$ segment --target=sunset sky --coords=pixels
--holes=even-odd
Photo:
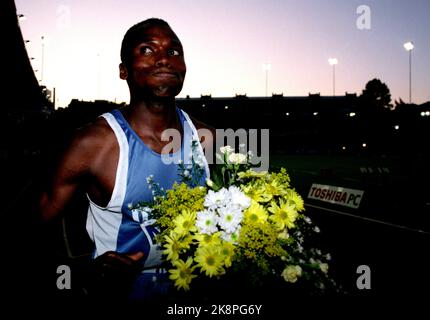
[[[424,0],[358,0],[214,0],[210,1],[180,0],[68,0],[15,0],[18,13],[27,16],[20,24],[24,39],[29,41],[27,49],[38,79],[42,77],[42,51],[44,56],[42,84],[57,91],[57,106],[64,107],[74,98],[87,100],[102,99],[127,103],[129,99],[127,84],[118,77],[119,52],[123,35],[131,25],[150,17],[166,19],[183,43],[188,71],[180,97],[198,97],[202,94],[211,94],[215,97],[243,94],[250,96],[264,96],[266,91],[263,63],[271,63],[271,69],[268,73],[268,93],[282,93],[286,96],[300,96],[318,92],[322,95],[332,95],[332,69],[327,60],[335,56],[339,62],[336,68],[336,94],[342,95],[346,92],[360,94],[368,80],[377,77],[387,84],[394,100],[400,98],[407,102],[409,94],[409,57],[402,43],[412,41],[415,46],[412,52],[412,101],[418,104],[430,100],[430,1]],[[357,13],[357,7],[367,5],[370,11]],[[42,47],[41,36],[47,39]]]

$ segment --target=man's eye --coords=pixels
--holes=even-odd
[[[144,46],[140,48],[140,53],[144,55],[149,55],[153,53],[153,51],[150,47]]]
[[[179,50],[173,49],[169,49],[168,54],[172,56],[179,56],[181,53]]]

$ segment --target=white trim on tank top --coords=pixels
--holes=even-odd
[[[127,139],[124,132],[112,114],[106,113],[101,115],[107,122],[115,134],[117,142],[119,146],[119,154],[114,187],[111,197],[106,207],[102,207],[93,202],[87,193],[89,201],[89,205],[86,226],[87,231],[90,237],[95,243],[95,247],[94,258],[110,250],[116,251],[117,245],[117,239],[122,220],[122,206],[125,196],[128,171],[128,161],[129,147]],[[114,214],[105,214],[108,212]]]
[[[93,235],[94,229],[92,221],[100,228],[100,220],[110,220],[109,224],[111,228],[111,236],[116,234],[116,236],[111,237],[112,241],[103,241],[103,244],[96,240],[96,248],[95,257],[102,254],[106,251],[111,250],[116,250],[116,246],[117,236],[121,223],[120,215],[122,215],[122,208],[125,197],[127,186],[129,146],[127,138],[122,128],[113,114],[109,113],[105,113],[101,115],[108,122],[116,137],[119,147],[119,156],[114,187],[111,198],[106,207],[102,207],[93,202],[87,194],[90,204],[87,220],[87,230],[91,238],[95,240]],[[198,141],[198,151],[202,157],[205,169],[206,175],[209,179],[209,168],[199,139],[197,130],[187,113],[179,108],[192,132],[192,139]],[[109,218],[105,215],[101,215],[106,211],[119,214]],[[158,246],[150,243],[151,249]],[[143,231],[145,232],[145,226],[141,225]],[[101,224],[106,226],[106,222]]]

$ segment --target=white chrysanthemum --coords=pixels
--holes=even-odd
[[[291,283],[295,283],[302,274],[302,269],[300,266],[296,265],[288,265],[283,271],[281,275],[284,279],[286,281]]]
[[[227,146],[220,147],[220,152],[223,154],[229,154],[233,152],[234,150],[231,146],[227,145]]]
[[[319,266],[321,271],[326,274],[328,273],[329,265],[326,263],[320,263]]]
[[[184,177],[188,177],[190,174],[191,173],[187,170],[184,170],[183,173]]]
[[[218,209],[219,218],[218,219],[218,223],[223,230],[228,233],[231,233],[235,231],[239,225],[243,218],[243,213],[240,209],[233,206],[229,206],[231,207],[223,207]]]
[[[235,232],[229,233],[222,231],[221,234],[221,238],[225,241],[230,242],[234,244],[235,244],[238,242],[240,230],[241,226],[237,226],[239,227],[234,231]]]
[[[235,186],[230,186],[228,190],[230,194],[231,202],[232,206],[233,205],[239,206],[241,210],[244,210],[248,208],[251,204],[251,199],[242,192],[240,188]]]
[[[241,164],[246,163],[247,159],[247,156],[243,154],[239,153],[233,153],[228,156],[228,161],[233,164]]]
[[[197,212],[197,214],[196,225],[200,232],[201,233],[210,235],[218,231],[217,224],[217,218],[216,213],[210,210],[205,210],[203,211]]]
[[[220,207],[227,206],[230,201],[230,193],[224,188],[223,188],[216,192],[210,189],[205,197],[204,206],[206,207],[214,210]]]

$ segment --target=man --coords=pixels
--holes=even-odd
[[[165,189],[171,188],[175,181],[180,181],[178,166],[179,160],[187,162],[192,140],[199,140],[196,128],[186,113],[176,107],[175,98],[182,88],[186,70],[182,45],[177,36],[165,21],[153,18],[140,22],[129,29],[123,39],[121,50],[120,78],[127,81],[130,93],[130,104],[122,110],[115,110],[98,118],[94,123],[78,131],[70,146],[63,156],[55,172],[50,188],[43,193],[40,203],[43,219],[49,220],[59,215],[78,188],[84,186],[89,200],[87,230],[95,245],[94,259],[103,274],[130,275],[136,270],[140,273],[135,282],[130,297],[134,299],[146,299],[166,290],[167,275],[159,267],[161,263],[161,252],[152,239],[157,231],[152,225],[146,225],[130,211],[132,205],[140,201],[149,201],[153,198],[146,181],[149,175]],[[181,134],[177,144],[167,140],[163,134],[168,129],[174,129]],[[204,163],[205,174],[201,184],[208,175],[207,162]],[[199,141],[198,150],[201,156],[203,151]],[[205,127],[200,123],[196,123],[199,128]]]

